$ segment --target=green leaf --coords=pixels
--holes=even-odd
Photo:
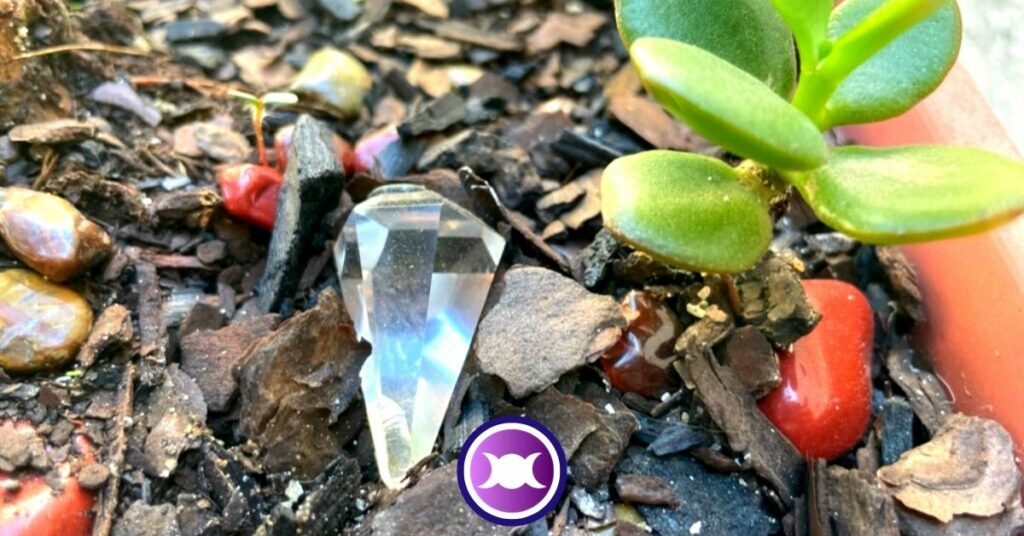
[[[833,0],[773,0],[773,4],[793,32],[800,54],[801,68],[805,71],[811,70],[819,59],[822,45],[827,41],[828,22],[833,6]]]
[[[796,67],[791,34],[783,20],[766,0],[615,0],[615,7],[617,27],[628,49],[640,37],[662,37],[685,42],[711,52],[756,77],[784,97],[788,97],[795,81]]]
[[[835,229],[869,243],[904,243],[964,235],[991,228],[1012,218],[1024,211],[1024,164],[974,148],[934,146],[907,146],[881,149],[858,147],[836,149],[825,166],[812,172],[783,174],[787,180],[794,184],[821,220]]]
[[[616,159],[603,172],[601,187],[602,209],[605,226],[620,239],[659,260],[685,269],[714,272],[735,272],[747,269],[758,262],[772,239],[772,222],[766,207],[733,169],[719,160],[687,153],[659,150],[641,153]]]
[[[710,53],[682,42],[659,38],[641,38],[634,43],[630,51],[633,61],[646,88],[664,107],[704,137],[737,154],[780,169],[811,169],[822,164],[826,157],[826,146],[818,129],[807,117],[751,75]]]
[[[937,88],[953,65],[959,52],[962,33],[960,14],[955,1],[947,5],[894,40],[845,78],[825,106],[826,122],[830,126],[871,122],[887,119],[902,114]],[[833,14],[829,26],[829,36],[836,40],[845,34],[882,4],[886,0],[846,0]]]

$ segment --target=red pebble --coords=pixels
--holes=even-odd
[[[870,370],[873,345],[873,315],[868,301],[856,287],[837,280],[806,280],[802,282],[810,304],[824,316],[812,332],[797,341],[790,350],[780,352],[781,385],[759,401],[760,410],[796,447],[807,458],[833,459],[847,452],[859,442],[869,422],[871,398]]]
[[[88,536],[92,534],[94,496],[93,492],[83,489],[75,477],[69,476],[70,468],[65,464],[57,469],[61,476],[62,489],[58,491],[50,487],[43,475],[25,476],[19,480],[17,489],[10,491],[0,488],[0,536]],[[75,444],[81,454],[81,464],[92,463],[94,459],[92,446],[84,436],[76,435]],[[10,475],[0,472],[0,480],[10,479]],[[30,426],[18,423],[17,427]]]
[[[274,168],[251,164],[242,164],[225,168],[218,175],[225,208],[230,215],[258,227],[268,230],[273,228],[275,220],[277,199],[282,181],[282,174]]]
[[[389,146],[399,141],[400,137],[396,128],[392,127],[388,127],[369,133],[359,140],[356,144],[354,152],[354,166],[351,172],[353,174],[366,172],[373,169],[381,153]]]
[[[292,137],[294,132],[294,125],[287,125],[277,130],[274,139],[274,151],[277,168],[282,174],[287,167],[288,155],[290,150]],[[349,143],[336,134],[332,135],[336,151],[344,168],[349,175],[354,174],[355,155]]]
[[[670,366],[675,357],[674,344],[683,331],[681,323],[673,311],[660,299],[648,292],[631,291],[621,299],[620,308],[628,323],[622,338],[602,356],[601,364],[613,387],[624,392],[633,392],[647,397],[656,398],[680,386],[680,378]]]

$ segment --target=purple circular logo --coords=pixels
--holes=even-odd
[[[464,499],[477,514],[493,523],[509,526],[525,525],[543,517],[555,507],[562,496],[565,487],[567,463],[563,449],[552,432],[535,421],[520,417],[504,417],[490,420],[475,430],[463,446],[458,463],[458,482]]]

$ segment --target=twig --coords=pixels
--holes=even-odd
[[[93,536],[108,536],[112,528],[119,494],[119,485],[123,469],[127,444],[127,428],[132,415],[134,388],[134,376],[135,368],[134,364],[129,362],[125,366],[123,373],[114,424],[116,433],[111,444],[110,457],[108,465],[110,476],[103,494],[103,498],[93,532]]]
[[[74,43],[54,46],[20,54],[3,63],[6,63],[68,52],[82,51],[105,52],[115,54],[121,54],[139,56],[148,56],[150,52],[142,49],[97,43]]]

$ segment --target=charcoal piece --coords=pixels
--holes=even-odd
[[[581,168],[590,169],[604,167],[617,158],[626,155],[622,151],[585,134],[579,133],[572,129],[565,129],[557,140],[552,144],[552,148],[570,162],[578,162]]]
[[[278,199],[276,218],[263,277],[259,285],[259,303],[262,310],[268,313],[290,308],[290,301],[298,286],[304,262],[317,247],[312,240],[327,213],[337,206],[345,177],[345,172],[335,152],[331,131],[322,123],[308,116],[302,116],[296,124],[288,165]]]
[[[697,392],[712,418],[725,433],[733,451],[747,454],[751,465],[757,473],[774,487],[785,504],[791,505],[800,492],[805,468],[802,458],[793,445],[786,440],[758,409],[756,402],[729,367],[720,364],[711,351],[712,346],[723,339],[728,333],[728,329],[710,314],[687,329],[676,347],[685,349],[686,355],[685,364],[690,380],[696,387]]]
[[[191,20],[179,20],[168,24],[163,27],[166,33],[166,39],[171,43],[220,37],[228,32],[229,28],[222,24],[208,19],[195,19]]]
[[[357,461],[343,455],[335,461],[314,481],[313,490],[296,510],[299,532],[313,536],[329,536],[337,534],[340,528],[345,526],[356,512],[355,504],[361,478],[360,470]]]
[[[737,477],[707,470],[701,463],[684,456],[658,458],[637,447],[631,447],[615,471],[620,475],[656,476],[669,485],[681,502],[676,508],[638,504],[637,507],[657,534],[676,535],[696,534],[721,536],[741,534],[745,536],[761,536],[775,533],[779,528],[777,520],[764,510],[761,499],[753,486],[744,486]]]
[[[893,536],[900,536],[895,504],[891,496],[879,487],[873,475],[859,470],[851,470],[832,465],[828,470],[829,508],[835,527],[835,536],[858,536],[862,535]]]
[[[951,401],[940,380],[932,373],[913,366],[914,352],[906,342],[898,342],[889,352],[886,357],[886,366],[892,379],[902,390],[907,397],[915,413],[930,433],[935,434],[953,412]]]
[[[424,134],[441,132],[460,122],[466,117],[467,109],[465,101],[454,93],[449,93],[431,102],[410,118],[401,124],[398,128],[398,133],[403,139],[419,136]]]
[[[913,448],[913,426],[914,412],[910,404],[904,398],[890,398],[884,401],[880,417],[881,459],[881,465],[889,465],[896,462],[903,453]]]
[[[573,277],[587,288],[592,289],[598,286],[607,275],[609,263],[614,256],[622,247],[612,234],[605,229],[601,229],[590,244],[579,253],[572,261],[572,271]]]
[[[756,399],[764,396],[781,383],[781,378],[778,357],[765,336],[756,328],[752,326],[744,326],[735,330],[724,342],[721,348],[721,356],[725,364],[731,367],[737,378]]]
[[[258,488],[245,464],[238,459],[234,453],[212,441],[204,441],[199,464],[199,486],[218,507],[222,515],[223,528],[228,533],[240,533],[251,534],[261,521],[260,506],[257,498]]]
[[[648,285],[660,283],[690,283],[698,281],[696,274],[683,270],[676,269],[656,260],[644,253],[637,251],[631,251],[623,258],[616,258],[611,263],[612,272],[616,278],[621,280],[639,285]]]
[[[683,424],[673,424],[664,429],[655,440],[650,443],[648,449],[656,455],[661,456],[683,452],[696,447],[711,445],[713,439],[711,435],[700,429]]]
[[[465,130],[448,138],[430,149],[423,155],[418,164],[419,169],[446,168],[457,169],[467,166],[493,186],[503,204],[512,209],[518,208],[524,201],[538,197],[543,192],[544,186],[526,151],[519,147],[510,144],[497,136],[473,130]]]
[[[770,254],[752,269],[735,276],[735,284],[739,299],[738,314],[748,323],[758,328],[778,347],[786,347],[801,337],[811,332],[821,318],[820,314],[811,307],[800,282],[800,277],[793,268],[782,260]]]

